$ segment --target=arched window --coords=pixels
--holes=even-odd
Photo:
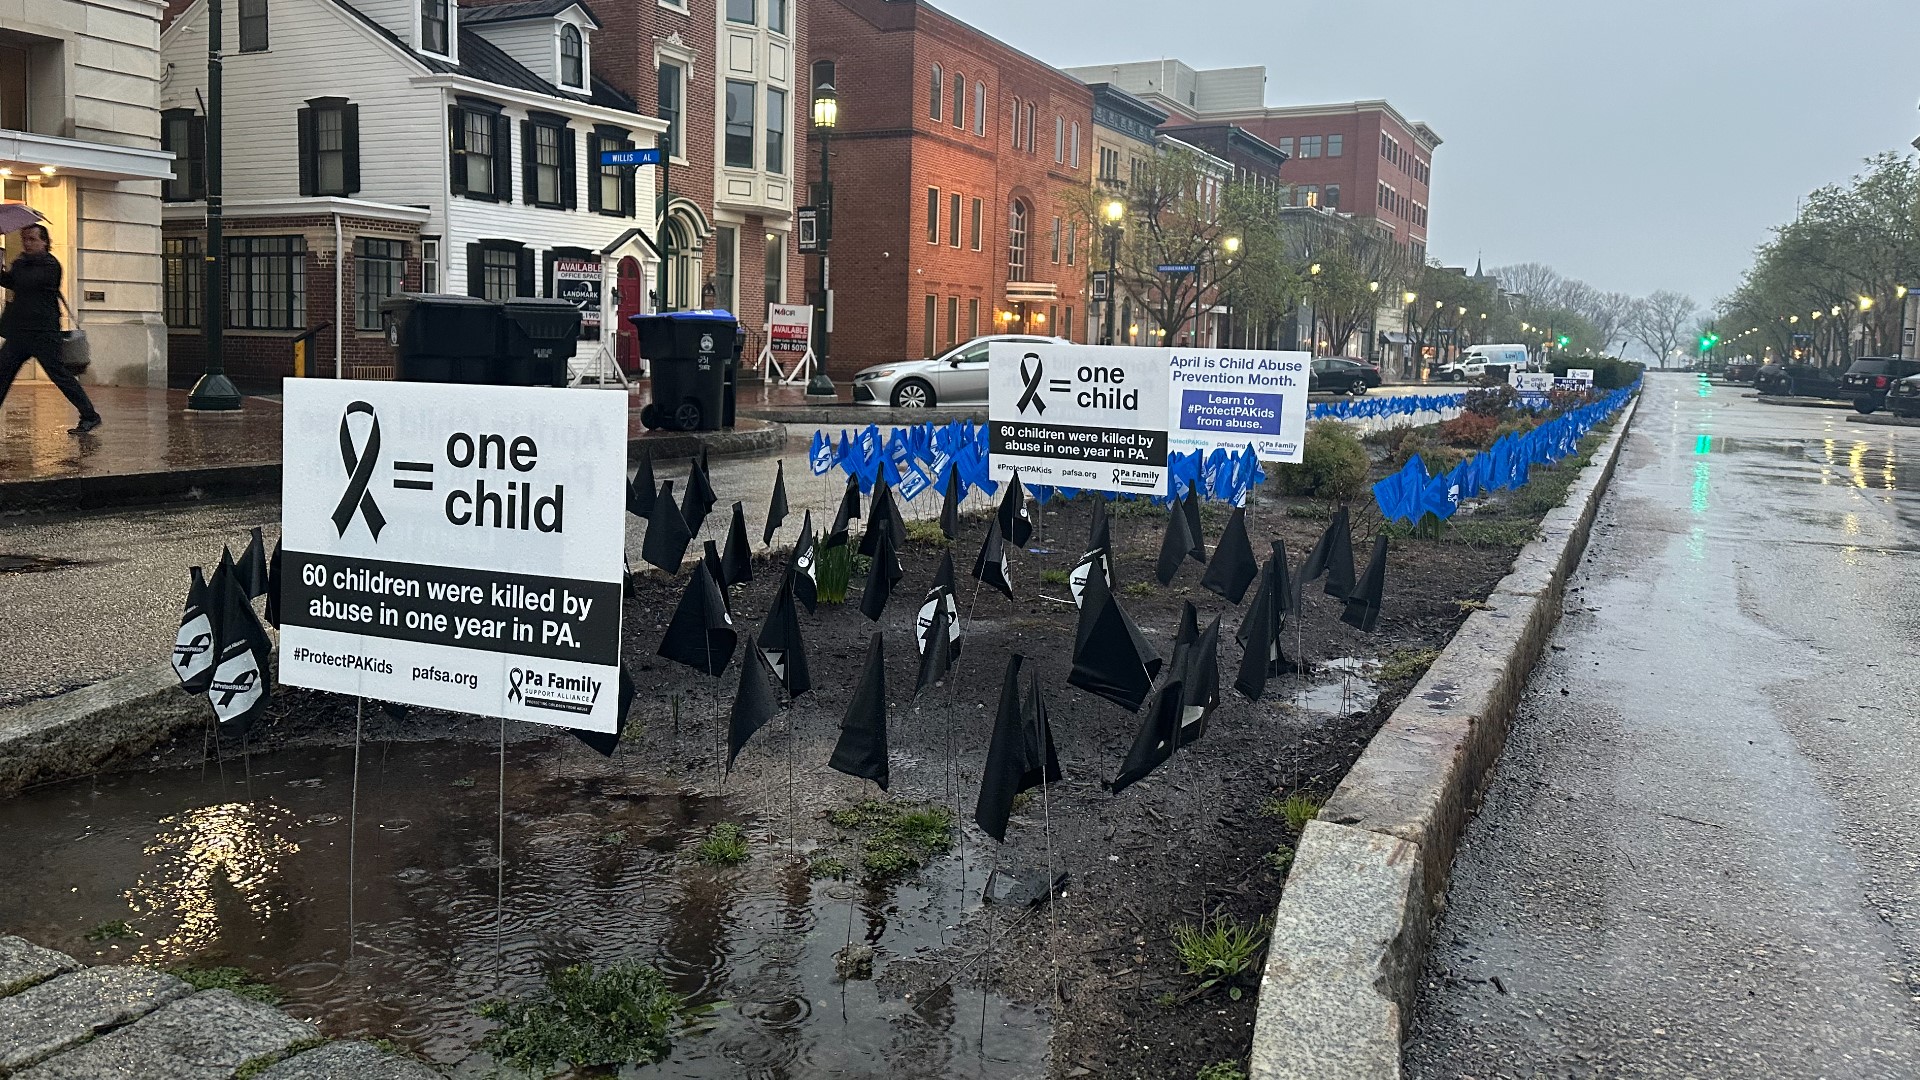
[[[1029,226],[1029,212],[1026,203],[1019,199],[1013,199],[1010,205],[1009,221],[1008,280],[1018,282],[1027,280],[1027,249]]]
[[[943,108],[942,104],[944,83],[942,70],[938,64],[934,64],[931,69],[930,86],[930,117],[937,122],[943,119]]]
[[[974,114],[973,129],[975,136],[985,136],[986,88],[984,82],[977,80],[974,84],[974,97],[973,108]]]
[[[564,24],[561,30],[560,39],[561,78],[563,85],[576,88],[585,86],[584,65],[584,51],[582,35],[577,27],[571,24]]]
[[[966,80],[962,74],[957,73],[951,79],[950,94],[951,123],[955,129],[964,129],[964,112]]]
[[[1012,147],[1018,149],[1021,145],[1021,120],[1023,113],[1021,101],[1016,95],[1013,99],[1012,122]]]

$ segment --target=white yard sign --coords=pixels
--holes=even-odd
[[[1211,453],[1216,447],[1237,452],[1252,444],[1260,461],[1300,463],[1307,415],[1310,356],[1305,352],[1286,352],[1172,348],[1168,422],[1171,451]]]
[[[1017,469],[1023,483],[1159,495],[1166,486],[1169,349],[994,341],[989,346],[989,397],[990,461],[994,478],[1006,481]]]
[[[285,381],[280,680],[286,684],[469,713],[605,732],[616,731],[622,598],[627,403],[623,395],[582,394],[564,389],[293,379]]]

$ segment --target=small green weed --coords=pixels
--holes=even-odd
[[[1108,518],[1125,518],[1157,516],[1165,513],[1148,499],[1122,499],[1116,498],[1109,503]]]
[[[700,862],[716,865],[735,865],[747,860],[750,854],[748,841],[744,831],[737,823],[723,822],[711,827],[704,838],[695,846],[694,855]]]
[[[1266,855],[1265,859],[1272,868],[1278,872],[1284,873],[1291,869],[1295,856],[1295,851],[1293,847],[1286,845],[1282,845]]]
[[[951,847],[954,820],[950,811],[937,805],[914,805],[868,800],[852,806],[835,810],[828,815],[829,821],[838,828],[862,834],[859,861],[870,880],[886,881],[917,870]]]
[[[1184,925],[1175,928],[1174,937],[1176,951],[1184,973],[1202,979],[1197,989],[1204,991],[1223,983],[1230,984],[1251,969],[1267,938],[1267,923],[1264,919],[1245,927],[1229,916],[1207,916],[1198,926]],[[1238,1001],[1242,995],[1242,988],[1229,984],[1229,998]]]
[[[905,531],[908,543],[942,547],[950,545],[950,541],[941,530],[939,523],[932,520],[916,519],[907,521]]]
[[[165,972],[180,979],[197,991],[216,989],[224,989],[243,997],[269,1004],[277,1005],[280,1000],[279,992],[243,968],[228,966],[199,968],[182,965],[165,968]]]
[[[1454,602],[1462,613],[1489,610],[1489,605],[1486,601],[1478,599],[1461,599]]]
[[[1039,576],[1042,584],[1059,585],[1063,586],[1069,584],[1069,571],[1058,569],[1043,569]]]
[[[1153,595],[1155,591],[1155,584],[1144,581],[1136,581],[1123,586],[1121,591],[1131,597],[1148,597]]]
[[[112,920],[98,925],[85,933],[86,940],[97,943],[135,938],[139,935],[126,920]]]
[[[1179,997],[1170,991],[1164,991],[1155,998],[1154,1004],[1163,1009],[1171,1009],[1177,1006],[1179,1002]]]
[[[1285,509],[1286,515],[1291,518],[1324,522],[1330,522],[1334,515],[1334,504],[1330,502],[1314,501],[1288,503]]]
[[[296,1041],[281,1052],[265,1054],[249,1060],[240,1066],[233,1074],[233,1080],[253,1080],[278,1062],[325,1044],[327,1040],[318,1036]]]
[[[1324,805],[1325,800],[1317,795],[1305,792],[1294,792],[1284,799],[1271,798],[1262,807],[1263,814],[1284,819],[1295,834],[1303,831],[1307,823],[1315,818]]]
[[[600,845],[610,847],[623,845],[628,837],[625,829],[616,829],[603,834],[599,839]]]
[[[1400,649],[1388,654],[1379,664],[1376,673],[1380,681],[1392,683],[1417,681],[1438,657],[1440,651],[1433,649]]]
[[[464,789],[473,788],[477,781],[472,777],[461,777],[455,779],[450,782],[451,786]]]
[[[852,573],[853,560],[850,545],[839,544],[818,549],[816,568],[816,593],[819,601],[830,603],[844,603],[848,586]]]
[[[1235,1061],[1218,1061],[1202,1067],[1196,1074],[1196,1080],[1246,1080],[1246,1074]]]
[[[544,1075],[561,1060],[578,1069],[624,1065],[649,1065],[665,1057],[671,1048],[669,1030],[676,1024],[708,1010],[688,1008],[684,998],[668,989],[660,972],[643,964],[626,962],[596,973],[590,964],[566,967],[550,975],[546,988],[526,999],[485,1001],[477,1011],[499,1025],[480,1042],[498,1060],[530,1074]]]
[[[1033,800],[1033,795],[1031,791],[1017,793],[1010,806],[1011,812],[1015,814],[1023,813],[1031,804]]]
[[[828,879],[843,880],[848,876],[848,869],[844,861],[834,856],[817,856],[809,861],[809,876],[814,879]]]

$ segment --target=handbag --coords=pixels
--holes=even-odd
[[[70,329],[60,332],[59,336],[62,342],[61,361],[68,371],[76,375],[83,373],[91,366],[90,343],[63,293],[58,294],[62,307],[67,312]]]

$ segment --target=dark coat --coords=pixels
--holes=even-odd
[[[0,338],[26,333],[57,333],[60,329],[60,290],[62,282],[62,267],[51,253],[18,256],[8,268],[0,269],[0,287],[12,290],[12,299],[0,313]]]

